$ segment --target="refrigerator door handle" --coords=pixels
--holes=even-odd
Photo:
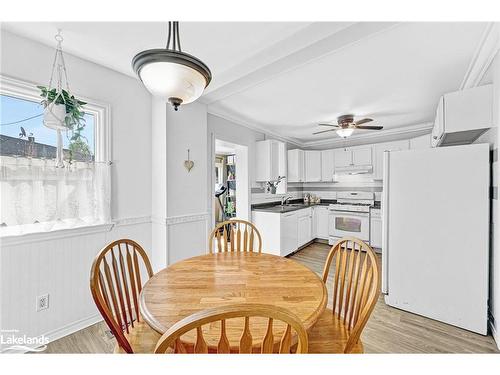
[[[383,167],[383,184],[382,207],[383,230],[382,235],[382,280],[381,293],[387,295],[388,293],[388,266],[389,244],[388,238],[389,236],[389,179],[390,152],[385,150],[384,154]]]

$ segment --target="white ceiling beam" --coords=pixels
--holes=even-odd
[[[324,36],[328,29],[328,24],[312,25],[260,53],[255,57],[257,61],[234,68],[222,78],[219,84],[203,95],[202,100],[205,104],[210,104],[240,92],[271,78],[297,68],[314,60],[338,51],[353,44],[396,26],[399,23],[387,22],[367,22],[341,26],[332,29],[331,25],[329,26],[333,33],[310,44],[306,44],[313,39],[314,34]],[[252,65],[261,67],[249,71],[248,67]],[[272,58],[265,57],[267,52]],[[271,51],[281,51],[274,54]],[[302,48],[294,51],[298,46]],[[276,59],[279,54],[284,55]]]
[[[278,41],[269,46],[257,51],[251,56],[244,61],[214,76],[212,81],[205,91],[205,94],[208,94],[264,66],[272,63],[310,45],[343,29],[353,24],[353,22],[337,22],[333,23],[327,22],[311,22],[292,35]]]

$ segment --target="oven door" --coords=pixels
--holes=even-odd
[[[334,238],[351,237],[355,237],[364,241],[369,241],[370,230],[369,226],[370,224],[369,213],[356,212],[330,211],[329,220],[329,236]]]

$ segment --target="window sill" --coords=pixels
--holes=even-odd
[[[27,234],[12,235],[0,236],[0,244],[2,247],[7,246],[12,246],[35,242],[45,241],[64,238],[84,235],[107,232],[111,231],[115,224],[113,223],[104,223],[100,224],[88,225],[64,229],[58,229],[49,231],[26,233]]]

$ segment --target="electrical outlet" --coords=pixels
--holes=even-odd
[[[38,312],[49,308],[49,294],[45,294],[37,297],[36,302],[36,311]]]

